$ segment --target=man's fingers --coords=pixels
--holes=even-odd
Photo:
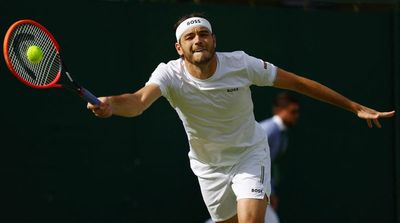
[[[90,103],[87,104],[87,109],[93,110],[94,109],[98,108],[99,106],[98,105],[94,105]]]
[[[386,118],[394,116],[395,112],[396,111],[393,111],[389,112],[380,112],[379,117],[384,118]]]
[[[100,110],[101,109],[103,109],[103,110],[108,108],[108,104],[103,102],[99,105]]]
[[[382,128],[381,124],[380,124],[378,119],[373,119],[374,124],[379,128]]]
[[[373,127],[370,119],[368,119],[366,120],[369,128],[372,128]]]
[[[87,108],[91,110],[95,109],[97,110],[101,109],[102,110],[107,109],[109,105],[106,103],[102,102],[98,105],[94,105],[90,103],[87,104]]]
[[[107,98],[108,97],[101,97],[97,99],[99,99],[101,103],[98,105],[94,105],[90,103],[87,103],[87,109],[91,110],[94,114],[96,116],[102,118],[106,118],[112,116],[111,106],[108,101]]]

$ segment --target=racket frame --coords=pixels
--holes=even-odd
[[[46,33],[50,39],[53,43],[56,49],[58,54],[60,55],[60,48],[58,43],[53,36],[45,27],[38,23],[32,20],[27,19],[21,20],[20,20],[11,25],[6,34],[4,39],[3,46],[3,53],[5,60],[7,66],[13,75],[19,80],[26,85],[33,88],[43,89],[50,88],[58,88],[62,87],[62,85],[57,83],[60,79],[62,67],[53,81],[45,85],[35,85],[29,82],[22,78],[14,68],[14,67],[11,62],[11,60],[9,56],[8,49],[10,38],[10,37],[16,28],[22,24],[30,24],[36,26]]]
[[[30,87],[39,89],[54,88],[63,88],[74,91],[76,93],[81,97],[87,101],[91,103],[99,106],[101,102],[98,100],[96,96],[73,80],[61,58],[60,51],[60,47],[58,43],[52,34],[43,26],[37,22],[32,20],[27,19],[23,19],[16,22],[11,25],[6,34],[3,43],[3,53],[5,60],[7,66],[13,75],[20,81],[26,85]],[[22,78],[14,68],[11,62],[11,58],[9,56],[9,52],[8,52],[10,37],[13,33],[16,28],[22,24],[30,24],[37,27],[43,31],[49,37],[53,44],[60,58],[61,63],[59,71],[53,81],[47,84],[43,85],[35,85],[29,82]],[[71,83],[72,87],[58,83],[57,83],[60,79],[62,72]]]

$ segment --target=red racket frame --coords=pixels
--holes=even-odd
[[[11,35],[17,27],[23,24],[30,24],[35,26],[39,28],[47,34],[47,35],[53,43],[57,51],[58,54],[60,50],[59,44],[58,43],[50,32],[43,26],[35,21],[27,19],[23,19],[25,20],[20,20],[11,25],[5,36],[3,44],[3,53],[5,60],[7,66],[13,75],[24,84],[33,88],[37,88],[41,89],[48,88],[58,88],[62,87],[62,85],[57,83],[60,78],[61,74],[62,67],[54,80],[48,84],[44,85],[35,85],[31,83],[28,82],[22,78],[14,68],[12,64],[9,56],[8,49],[10,38]]]

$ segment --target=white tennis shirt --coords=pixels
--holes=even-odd
[[[182,59],[173,60],[166,63],[161,63],[155,70],[146,84],[155,84],[160,87],[162,94],[176,111],[183,123],[188,139],[190,147],[189,158],[194,159],[209,165],[222,166],[234,164],[248,151],[259,146],[268,147],[266,135],[261,127],[255,120],[250,88],[253,84],[259,86],[270,86],[274,82],[277,68],[272,64],[248,55],[242,51],[223,53],[217,52],[217,68],[215,72],[210,78],[203,80],[198,79],[189,74]]]

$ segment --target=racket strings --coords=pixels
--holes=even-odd
[[[44,86],[49,84],[57,78],[61,70],[61,62],[59,54],[51,39],[43,30],[36,26],[31,24],[21,24],[20,26],[16,27],[10,37],[8,48],[8,50],[10,61],[14,68],[21,78],[30,83],[37,86]],[[37,64],[35,64],[29,61],[26,55],[28,48],[33,45],[37,46],[42,50],[43,56],[41,61]]]

